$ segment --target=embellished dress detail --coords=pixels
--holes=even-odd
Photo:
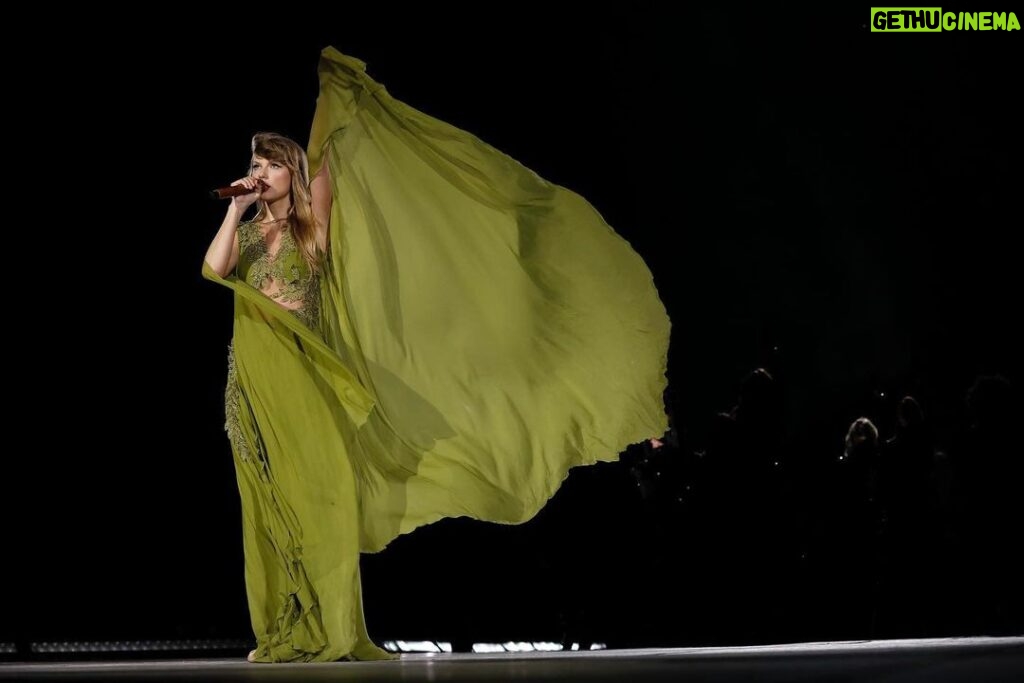
[[[238,226],[239,247],[239,274],[251,285],[293,312],[310,329],[319,330],[320,299],[319,278],[301,255],[290,229],[286,227],[281,228],[278,249],[272,254],[268,249],[266,236],[258,223],[246,222]]]
[[[320,332],[320,281],[318,275],[301,256],[290,229],[281,228],[279,246],[273,254],[268,248],[266,236],[258,222],[248,221],[239,224],[237,230],[239,245],[239,259],[236,268],[239,277],[251,286],[278,302],[311,330]],[[225,395],[226,418],[225,429],[234,447],[245,460],[252,456],[250,446],[243,437],[239,425],[239,391],[232,342],[228,349],[228,377]]]

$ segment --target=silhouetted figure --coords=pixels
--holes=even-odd
[[[1013,387],[1007,378],[998,376],[979,376],[967,394],[968,426],[954,453],[958,484],[957,501],[962,606],[965,631],[981,634],[1015,634],[1024,629],[1024,602],[1021,588],[1024,571],[1019,550],[1023,519],[1021,503],[1021,450],[1016,428],[1020,413]]]
[[[905,396],[898,405],[895,434],[885,442],[880,463],[880,491],[889,524],[901,535],[911,535],[919,530],[929,516],[932,503],[931,479],[933,462],[933,439],[924,419],[924,413],[919,403],[913,397]]]
[[[939,550],[941,538],[935,488],[933,440],[920,405],[912,396],[905,396],[898,405],[894,433],[884,444],[879,464],[879,494],[884,521],[881,552],[879,609],[876,635],[883,637],[920,637],[938,633],[939,612],[944,608],[935,598],[937,592],[942,590],[941,580],[945,577],[939,565],[943,558]]]
[[[807,595],[813,633],[822,638],[851,639],[871,637],[877,588],[878,549],[883,520],[877,492],[879,444],[878,431],[871,419],[860,417],[852,422],[848,428],[840,455],[832,460],[827,476],[808,484],[813,487],[825,487],[824,495],[817,497],[818,509],[811,512],[817,516],[808,544],[810,591]]]
[[[777,381],[763,368],[757,368],[741,380],[735,405],[728,411],[715,414],[710,425],[708,445],[701,462],[692,511],[702,523],[694,537],[700,545],[700,571],[695,577],[711,591],[702,595],[708,643],[737,643],[776,642],[787,638],[785,627],[792,617],[786,613],[793,605],[791,568],[797,559],[793,534],[795,526],[790,520],[792,499],[785,472],[784,431]]]

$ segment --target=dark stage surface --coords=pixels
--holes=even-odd
[[[782,682],[842,681],[852,683],[863,681],[894,683],[927,682],[931,683],[1020,681],[1024,675],[1024,638],[964,638],[946,639],[795,644],[791,645],[719,648],[635,649],[585,652],[481,654],[403,655],[401,661],[316,664],[260,665],[225,659],[3,665],[0,669],[0,680],[49,681],[174,681],[195,680],[218,681],[545,681],[568,680],[595,681],[687,681],[692,683],[745,681]]]

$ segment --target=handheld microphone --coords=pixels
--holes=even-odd
[[[209,193],[210,198],[215,199],[219,199],[230,198],[246,194],[265,191],[269,187],[261,179],[258,183],[259,189],[250,189],[241,184],[233,186],[224,187],[213,190]]]

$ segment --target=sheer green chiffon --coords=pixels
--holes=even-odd
[[[366,635],[359,588],[358,553],[379,551],[397,536],[444,517],[464,516],[512,525],[530,520],[556,491],[571,467],[616,459],[627,446],[664,433],[668,427],[663,402],[670,322],[644,262],[583,197],[545,180],[476,137],[398,101],[368,75],[363,62],[329,47],[321,53],[319,97],[308,148],[312,174],[325,162],[330,166],[334,195],[329,250],[320,280],[320,321],[314,330],[238,277],[220,278],[204,265],[203,275],[235,290],[232,372],[240,437],[232,439],[244,515],[247,591],[261,661],[331,661],[345,656],[369,660],[386,656]]]

